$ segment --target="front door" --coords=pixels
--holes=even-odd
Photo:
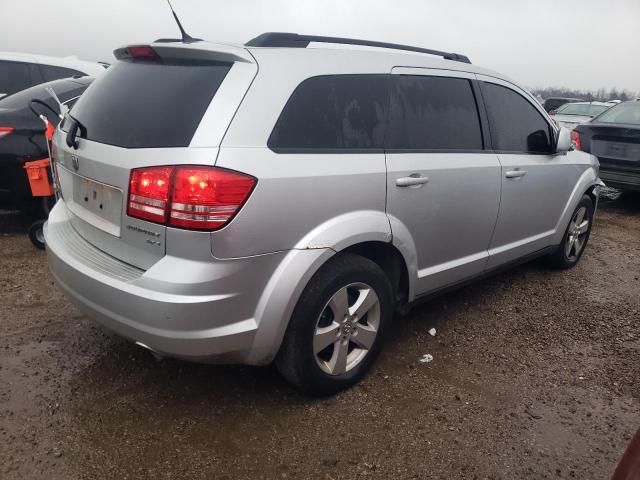
[[[499,216],[489,250],[490,258],[487,268],[496,267],[540,250],[551,245],[557,229],[565,227],[558,224],[573,188],[581,172],[571,165],[568,155],[554,155],[554,131],[541,107],[528,98],[527,94],[511,84],[487,77],[480,77],[483,95],[491,128],[493,147],[499,157],[502,167],[502,190]]]
[[[408,237],[414,244],[418,263],[417,295],[435,290],[482,272],[488,259],[488,247],[498,214],[501,177],[500,163],[495,153],[485,150],[486,139],[476,101],[477,90],[473,86],[474,75],[439,70],[396,68],[393,73],[389,126],[386,139],[387,163],[387,210],[394,235]]]

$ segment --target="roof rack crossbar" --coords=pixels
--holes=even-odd
[[[444,59],[467,63],[471,63],[467,56],[459,54],[399,44],[346,38],[308,35],[302,35],[293,33],[275,32],[270,32],[259,35],[245,44],[249,47],[274,47],[297,48],[306,48],[311,42],[365,46],[401,50],[422,53],[443,57]]]

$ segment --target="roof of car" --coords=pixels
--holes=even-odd
[[[611,106],[609,103],[597,101],[587,102],[588,101],[584,101],[582,102],[574,102],[568,103],[562,106],[563,107],[570,105],[586,105],[605,106]]]
[[[300,60],[306,57],[312,57],[316,60],[323,60],[329,64],[335,60],[356,55],[360,58],[377,63],[400,67],[409,67],[454,70],[480,74],[499,78],[514,83],[513,81],[501,74],[472,64],[457,60],[448,60],[436,55],[410,51],[361,45],[347,45],[336,43],[314,43],[305,48],[296,48],[284,46],[256,46],[199,41],[191,43],[184,43],[179,40],[164,39],[154,42],[154,48],[181,48],[225,53],[246,60],[246,52],[250,52],[250,57],[271,60],[276,57]]]
[[[4,52],[0,51],[0,61],[5,61],[26,62],[73,69],[89,75],[97,75],[105,71],[105,67],[102,63],[94,62],[84,61],[74,56],[64,57],[60,57],[14,52]]]

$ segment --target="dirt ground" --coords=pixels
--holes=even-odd
[[[549,271],[538,263],[529,264],[416,307],[408,317],[397,319],[393,335],[372,372],[359,386],[329,399],[315,399],[302,396],[282,381],[272,368],[196,365],[170,360],[158,361],[134,345],[104,333],[65,300],[47,270],[44,253],[34,249],[24,234],[27,222],[9,214],[0,216],[0,479],[179,479],[293,478],[346,479],[358,478],[531,479],[557,478],[608,479],[640,421],[640,198],[624,197],[603,200],[585,256],[575,269],[565,272]],[[418,362],[425,352],[435,356],[431,364]],[[438,330],[434,338],[427,333],[432,326]]]

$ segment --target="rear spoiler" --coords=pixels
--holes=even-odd
[[[255,63],[253,56],[244,48],[231,45],[206,42],[200,42],[188,44],[180,43],[171,43],[160,41],[147,45],[133,45],[125,46],[117,49],[113,52],[116,60],[124,60],[134,58],[144,58],[148,60],[156,59],[160,61],[163,59],[170,60],[204,61],[235,62]]]

